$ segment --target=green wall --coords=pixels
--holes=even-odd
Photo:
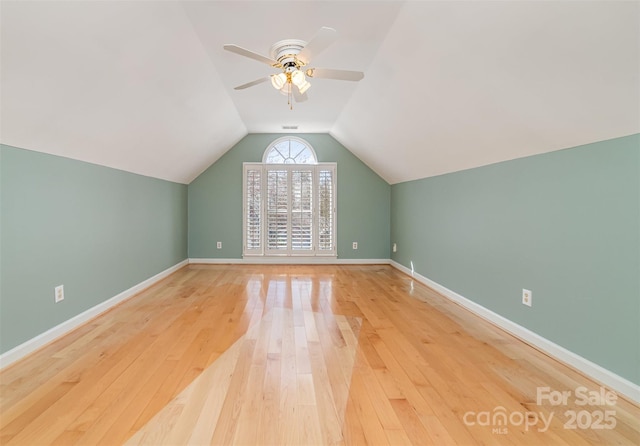
[[[260,162],[266,149],[271,142],[286,135],[280,134],[249,134],[191,183],[188,188],[189,204],[189,258],[213,258],[242,259],[242,162]],[[390,223],[390,186],[331,136],[326,134],[303,134],[298,136],[309,142],[316,153],[319,162],[337,162],[338,182],[338,218],[337,223],[338,259],[388,259],[390,251],[389,245]],[[352,241],[358,241],[358,250],[352,250]],[[222,250],[216,249],[216,241],[222,241]]]
[[[187,258],[187,186],[142,176],[69,159],[0,145],[0,253],[1,261],[0,352],[5,352],[170,267]],[[54,287],[64,283],[65,301],[54,304]]]
[[[640,134],[430,178],[394,185],[391,192],[391,241],[399,245],[392,259],[408,267],[413,262],[416,272],[580,355],[640,385],[640,185]],[[529,308],[521,304],[521,288],[533,290],[533,306]]]

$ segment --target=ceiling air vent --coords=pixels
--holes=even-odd
[[[283,125],[282,128],[284,130],[296,130],[298,129],[298,125]]]

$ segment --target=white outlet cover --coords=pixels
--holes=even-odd
[[[522,289],[522,303],[527,306],[531,307],[532,305],[532,293],[531,291],[526,289]]]
[[[353,242],[352,245],[352,249],[357,250],[358,248],[358,242]]]
[[[55,287],[54,292],[54,299],[55,303],[57,303],[63,300],[64,300],[64,286],[62,285]]]
[[[218,241],[216,247],[217,245],[217,249],[222,249],[222,242]]]

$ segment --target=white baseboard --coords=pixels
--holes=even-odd
[[[0,355],[0,369],[4,368],[53,341],[66,334],[116,305],[132,297],[139,292],[146,288],[163,279],[177,270],[188,264],[188,260],[184,260],[179,263],[130,288],[126,290],[54,327]]]
[[[556,359],[569,365],[588,376],[625,396],[636,403],[640,403],[640,386],[584,358],[525,328],[431,280],[392,260],[390,260],[391,266],[405,273],[438,292],[450,300],[459,304],[479,316],[527,343],[550,355]]]
[[[360,265],[383,264],[388,265],[391,261],[388,259],[340,259],[333,257],[323,257],[319,256],[313,257],[292,256],[270,257],[262,257],[260,256],[250,257],[249,256],[241,259],[229,258],[231,259],[203,258],[189,258],[189,264],[291,264],[336,264],[345,265],[347,264]]]
[[[387,259],[334,259],[334,264],[347,265],[389,265],[391,260]]]
[[[189,258],[188,260],[189,264],[241,264],[245,263],[243,259],[227,258]]]

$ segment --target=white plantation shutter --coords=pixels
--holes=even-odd
[[[243,255],[248,256],[336,256],[336,163],[316,163],[315,153],[301,138],[279,138],[268,148],[263,158],[264,163],[244,163],[243,204]]]
[[[335,254],[335,167],[326,168],[318,166],[318,184],[317,188],[318,194],[318,235],[317,250],[322,253]]]
[[[309,251],[313,251],[313,170],[291,170],[291,250],[299,252]]]
[[[289,246],[289,209],[290,205],[289,190],[289,170],[267,170],[267,198],[266,215],[267,237],[267,251],[273,253],[284,253],[288,251]]]
[[[245,165],[244,172],[244,203],[243,207],[244,211],[244,252],[254,254],[262,254],[263,243],[262,242],[263,235],[262,226],[262,210],[263,206],[262,193],[263,188],[262,179],[262,165]]]

